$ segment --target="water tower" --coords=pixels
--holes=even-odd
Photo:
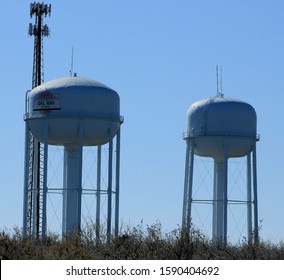
[[[256,157],[256,143],[259,139],[257,133],[257,120],[256,113],[253,107],[249,104],[240,100],[226,97],[218,92],[217,96],[198,101],[192,104],[187,111],[187,130],[183,138],[186,142],[186,154],[183,207],[182,223],[185,229],[189,231],[192,216],[191,212],[192,204],[196,202],[192,196],[193,191],[194,159],[194,155],[213,158],[214,162],[213,196],[210,202],[212,205],[212,239],[225,244],[227,243],[227,213],[228,203],[232,203],[228,198],[228,158],[246,157],[247,167],[246,185],[247,191],[247,197],[245,201],[238,201],[247,205],[247,238],[250,243],[254,234],[254,238],[258,238],[257,180]],[[254,220],[254,230],[252,226],[252,220]],[[202,203],[202,199],[197,202]]]
[[[101,145],[109,144],[108,163],[107,211],[107,233],[109,238],[112,227],[112,197],[115,196],[114,226],[116,235],[118,231],[119,205],[120,127],[124,119],[120,116],[120,102],[119,95],[112,89],[96,81],[80,77],[65,77],[44,83],[27,92],[26,99],[26,110],[24,118],[26,125],[26,135],[32,134],[34,138],[44,146],[43,168],[42,207],[42,231],[44,236],[46,229],[46,197],[48,192],[47,177],[48,145],[64,146],[64,162],[62,184],[63,203],[62,218],[62,232],[63,236],[72,232],[81,225],[81,213],[82,185],[82,159],[84,146],[98,146],[97,162],[97,189],[95,190],[97,207],[96,218],[96,223],[99,227],[100,219],[100,196],[102,192],[100,185],[100,179]],[[30,154],[29,142],[26,138],[25,178],[24,211],[24,225],[28,223],[28,216],[27,209],[29,197],[37,197],[37,187],[29,191],[27,178]],[[116,162],[113,164],[113,141],[116,137]],[[112,177],[114,164],[115,166],[115,181]],[[37,217],[35,212],[32,217]],[[37,211],[35,206],[33,212]]]

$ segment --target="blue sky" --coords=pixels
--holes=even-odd
[[[121,167],[121,219],[123,224],[138,225],[142,219],[144,224],[151,224],[159,220],[165,229],[174,229],[181,221],[185,151],[185,145],[181,135],[186,129],[186,111],[194,101],[216,95],[216,80],[215,65],[223,65],[223,93],[227,96],[241,99],[253,105],[258,115],[258,129],[261,139],[257,146],[258,169],[259,217],[262,221],[261,237],[274,241],[284,240],[284,220],[281,215],[284,211],[283,160],[284,152],[281,147],[284,140],[282,124],[284,81],[283,77],[284,61],[283,11],[284,3],[279,0],[266,1],[184,0],[151,0],[65,1],[52,1],[44,2],[52,5],[52,17],[44,19],[51,29],[51,37],[44,40],[45,81],[69,75],[71,60],[71,51],[74,46],[74,70],[79,75],[97,80],[115,89],[121,97],[121,114],[126,118],[122,128]],[[2,37],[0,47],[1,75],[0,79],[2,87],[1,94],[2,107],[1,113],[2,136],[0,140],[1,165],[0,172],[1,181],[0,228],[11,228],[22,225],[23,170],[24,148],[24,98],[26,90],[31,88],[33,41],[27,34],[29,23],[35,21],[29,17],[29,1],[15,1],[1,1],[0,33]]]

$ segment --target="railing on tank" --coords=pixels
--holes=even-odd
[[[256,134],[256,136],[254,137],[249,136],[235,135],[203,135],[191,136],[189,132],[184,132],[182,135],[183,140],[191,139],[196,138],[208,138],[206,137],[215,138],[232,138],[245,139],[249,139],[259,141],[260,139],[260,134]]]
[[[67,120],[74,119],[90,119],[95,120],[95,119],[99,120],[108,121],[119,122],[121,125],[124,121],[124,117],[122,116],[117,116],[113,117],[108,115],[100,114],[90,115],[86,116],[78,112],[78,114],[72,113],[72,115],[54,115],[56,114],[49,115],[47,112],[46,114],[38,113],[38,115],[36,115],[33,113],[25,113],[24,116],[24,120],[35,119],[44,119],[42,118],[51,119],[69,119]]]

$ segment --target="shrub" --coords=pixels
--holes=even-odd
[[[33,238],[23,236],[17,227],[12,233],[5,231],[0,232],[0,258],[21,260],[30,259],[64,260],[71,259],[110,259],[131,260],[146,259],[150,260],[157,259],[175,259],[179,260],[198,259],[203,259],[207,260],[214,259],[242,259],[246,260],[251,259],[284,259],[284,243],[274,244],[270,242],[259,241],[257,244],[249,245],[244,241],[238,244],[230,244],[222,247],[218,246],[192,227],[189,233],[180,228],[167,233],[163,233],[160,223],[156,223],[143,229],[142,224],[132,228],[128,227],[120,233],[117,237],[113,237],[109,243],[104,235],[100,240],[96,239],[95,225],[91,225],[71,236],[66,237],[62,239],[57,235],[50,233],[42,240],[37,240]]]

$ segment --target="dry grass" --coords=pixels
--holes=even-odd
[[[163,233],[160,224],[155,224],[144,229],[141,225],[124,230],[117,238],[113,238],[111,242],[107,244],[106,240],[96,240],[93,226],[86,228],[79,233],[66,239],[61,240],[58,235],[50,234],[42,241],[38,241],[31,238],[25,237],[21,234],[19,229],[15,229],[11,234],[4,230],[0,234],[0,258],[5,259],[23,260],[32,259],[50,260],[85,259],[121,259],[119,260],[128,259],[132,260],[143,259],[151,260],[158,259],[202,259],[206,260],[215,259],[244,259],[248,260],[263,259],[277,259],[284,260],[284,243],[275,244],[261,241],[254,245],[248,245],[244,242],[220,248],[205,237],[198,231],[194,230],[189,234],[184,233],[180,228],[164,235]]]

